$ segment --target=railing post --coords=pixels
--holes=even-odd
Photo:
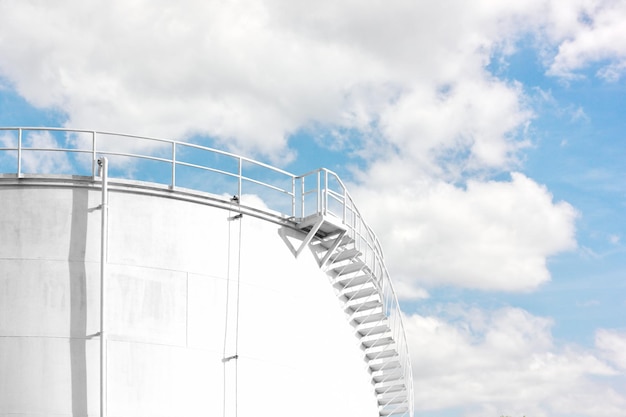
[[[291,214],[294,219],[296,215],[296,177],[294,176],[292,176],[292,212]]]
[[[18,145],[17,154],[18,152],[17,159],[17,176],[19,179],[22,175],[21,171],[22,151],[22,130],[20,127],[18,130]]]
[[[343,216],[342,220],[345,225],[347,222],[347,196],[346,189],[342,184],[343,196],[342,194],[343,213],[342,217]]]
[[[239,201],[241,201],[242,195],[242,169],[243,161],[242,157],[238,157],[239,162],[238,173],[238,192],[237,194],[239,198]]]
[[[305,217],[305,178],[307,178],[303,176],[302,178],[301,176],[301,197],[300,195],[301,201],[301,205],[300,209],[301,213],[300,217],[303,218]]]
[[[321,203],[322,198],[321,177],[321,171],[317,170],[317,181],[316,185],[317,189],[317,213],[321,215],[322,209],[322,201]]]
[[[96,136],[96,132],[92,130],[92,177],[95,181],[97,169],[96,171],[97,159],[97,149]]]
[[[172,156],[171,165],[172,163],[171,172],[171,180],[170,189],[174,189],[175,188],[176,178],[176,142],[172,142]]]
[[[328,214],[329,208],[329,174],[328,170],[325,170],[325,174],[324,179],[325,177],[324,192],[324,199],[325,215]]]
[[[321,211],[323,215],[326,215],[327,206],[326,193],[326,181],[327,175],[326,171],[322,171],[320,187],[321,199]]]

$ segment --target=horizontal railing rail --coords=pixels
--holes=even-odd
[[[75,129],[32,127],[0,127],[0,173],[15,174],[19,177],[30,174],[81,174],[97,177],[97,157],[104,156],[111,158],[110,178],[143,180],[167,185],[170,189],[185,188],[201,191],[242,196],[247,193],[259,195],[268,205],[267,209],[295,218],[296,184],[293,174],[261,162],[235,154],[186,142],[124,134]],[[133,140],[141,143],[125,143],[124,140]],[[162,164],[157,169],[151,163]],[[203,184],[202,178],[211,179]],[[276,195],[285,197],[276,199]],[[271,176],[270,180],[263,179]]]
[[[242,198],[247,195],[257,195],[262,202],[262,209],[272,211],[290,221],[297,222],[311,215],[334,216],[344,224],[372,275],[379,290],[404,372],[411,410],[413,409],[413,384],[410,357],[400,308],[384,259],[382,248],[376,235],[363,219],[345,185],[336,173],[322,168],[299,176],[261,162],[224,151],[186,142],[126,134],[76,129],[37,127],[0,127],[0,174],[15,174],[18,178],[33,174],[70,174],[97,177],[97,160],[102,156],[110,157],[109,178],[142,180],[166,185],[172,190],[182,188]]]

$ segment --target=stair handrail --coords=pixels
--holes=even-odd
[[[300,214],[302,218],[312,214],[337,217],[349,230],[350,236],[359,242],[363,239],[368,251],[363,254],[365,263],[371,270],[383,298],[384,311],[390,323],[394,340],[396,342],[403,370],[407,390],[409,413],[413,416],[414,401],[412,368],[405,329],[397,295],[391,281],[390,275],[384,261],[384,254],[379,239],[373,230],[365,221],[347,188],[339,176],[334,172],[325,168],[320,168],[296,177],[301,183],[301,210]],[[305,198],[307,190],[305,185],[306,177],[315,177],[317,196],[317,213],[309,213],[305,208]],[[331,209],[330,200],[336,198],[341,207],[341,213],[337,213]],[[329,185],[329,177],[338,183],[339,190],[333,190]],[[363,251],[362,245],[359,249]]]

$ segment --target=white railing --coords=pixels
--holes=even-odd
[[[405,381],[410,399],[409,404],[412,416],[413,404],[413,384],[410,358],[399,305],[384,260],[382,248],[375,234],[363,219],[347,189],[337,174],[326,169],[320,169],[301,175],[296,175],[260,162],[231,153],[186,142],[124,134],[74,129],[35,127],[0,127],[0,174],[14,175],[19,178],[39,174],[64,174],[97,177],[97,159],[102,156],[109,158],[109,179],[132,179],[167,185],[172,190],[187,189],[221,195],[240,196],[257,195],[265,205],[264,209],[280,215],[287,221],[296,223],[308,216],[321,214],[338,218],[345,225],[373,276],[382,296],[384,307],[404,371]]]
[[[97,157],[106,156],[110,162],[109,178],[114,179],[134,179],[167,185],[171,189],[182,188],[219,194],[237,195],[258,194],[268,205],[271,210],[294,217],[296,212],[296,178],[293,174],[254,160],[230,153],[185,142],[123,134],[59,128],[12,128],[0,127],[0,172],[22,176],[36,174],[69,174],[97,177]]]
[[[410,415],[413,415],[414,396],[412,370],[407,341],[400,308],[384,259],[382,248],[376,235],[363,219],[346,187],[338,175],[328,169],[320,169],[297,177],[300,182],[300,195],[302,200],[299,205],[303,210],[298,214],[303,218],[316,213],[338,217],[346,227],[350,237],[354,239],[356,248],[362,253],[361,258],[374,277],[382,298],[384,312],[387,317],[404,372],[405,384],[409,398]],[[315,200],[315,211],[311,213],[307,208],[306,199],[312,196]]]

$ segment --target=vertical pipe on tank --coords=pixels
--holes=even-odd
[[[101,248],[100,271],[100,417],[106,417],[106,386],[107,382],[106,375],[106,345],[105,322],[105,303],[106,299],[105,282],[108,233],[108,158],[102,157],[99,161],[102,186],[101,223]]]

